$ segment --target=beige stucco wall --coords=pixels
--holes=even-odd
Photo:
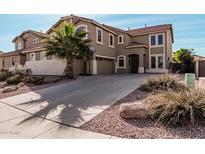
[[[40,42],[43,41],[43,38],[31,32],[29,32],[25,33],[22,37],[21,35],[14,43],[15,45],[15,49],[17,49],[17,45],[19,41],[21,42],[23,50],[24,49],[34,47],[40,46],[38,45],[41,43],[35,44],[33,44],[33,40],[37,38],[38,38]],[[26,34],[28,37],[25,37]]]
[[[103,45],[96,43],[96,28],[97,26],[91,23],[83,21],[80,21],[75,24],[75,26],[81,25],[79,24],[87,25],[88,29],[88,38],[91,40],[90,45],[94,46],[96,50],[96,55],[99,55],[111,57],[116,57],[116,52],[117,50],[116,51],[117,43],[117,36],[114,35],[114,48],[110,47],[109,46],[109,33],[111,32],[105,31],[107,30],[101,28],[103,31]]]
[[[152,47],[154,48],[150,48],[150,53],[153,54],[163,54],[164,52],[164,51],[163,47]]]
[[[63,75],[64,70],[66,65],[65,62],[65,61],[58,60],[56,59],[52,59],[54,60],[50,60],[32,61],[27,61],[25,64],[26,68],[31,69],[33,75]],[[73,67],[75,77],[76,76],[80,74],[84,74],[85,73],[85,69],[84,62],[80,60],[74,60]]]

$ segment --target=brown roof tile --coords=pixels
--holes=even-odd
[[[133,42],[129,43],[126,47],[127,48],[132,48],[139,47],[143,47],[147,48],[147,45],[143,43],[137,42]]]
[[[18,51],[5,52],[1,54],[0,53],[0,57],[5,57],[18,55],[22,54],[22,51],[20,50]]]
[[[23,34],[28,33],[30,32],[42,37],[47,38],[48,38],[48,35],[44,33],[32,30],[25,30],[27,31],[23,31],[20,35],[15,37],[12,41],[13,42],[18,38],[23,35]]]
[[[44,50],[44,45],[42,43],[41,45],[34,47],[32,47],[22,50],[22,53],[27,53],[31,52],[40,51]]]
[[[158,31],[163,31],[168,30],[172,28],[172,24],[165,24],[163,25],[159,25],[146,27],[137,29],[128,30],[127,33],[133,36],[140,35],[144,34],[151,33]]]

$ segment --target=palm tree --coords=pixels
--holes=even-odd
[[[74,26],[65,22],[58,28],[53,30],[54,33],[51,39],[46,40],[45,50],[46,48],[46,56],[53,55],[59,59],[61,60],[65,60],[66,62],[66,66],[64,70],[64,74],[65,78],[70,79],[72,79],[74,77],[73,70],[73,60],[78,57],[79,58],[86,60],[89,60],[91,56],[91,52],[90,48],[88,44],[90,41],[84,38],[87,34],[88,33],[83,30],[79,31],[76,31]]]

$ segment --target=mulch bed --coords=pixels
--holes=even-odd
[[[137,89],[133,92],[105,110],[89,121],[80,127],[81,129],[105,134],[123,138],[148,139],[165,138],[163,139],[185,138],[205,138],[205,126],[186,127],[176,128],[167,128],[160,126],[156,126],[152,120],[150,119],[145,120],[139,119],[131,119],[127,120],[120,117],[118,112],[120,104],[123,103],[132,103],[141,99],[145,98],[148,94]]]
[[[28,92],[42,89],[57,85],[61,84],[72,81],[70,80],[60,80],[62,81],[50,82],[46,82],[45,84],[37,85],[30,84],[26,84],[20,87],[19,88],[18,90],[6,93],[2,93],[0,90],[0,99],[3,99],[4,98],[13,96],[21,94]]]

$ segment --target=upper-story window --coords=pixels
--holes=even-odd
[[[35,38],[34,40],[33,38],[33,44],[37,44],[40,43],[40,39],[39,38]]]
[[[87,33],[88,31],[87,25],[78,25],[76,28],[76,32],[79,33],[83,31]],[[88,34],[86,34],[86,37],[85,35],[84,39],[88,39]]]
[[[109,47],[114,47],[114,35],[109,33]]]
[[[119,35],[118,38],[118,44],[123,44],[124,43],[123,36],[124,35]]]
[[[96,42],[100,44],[103,44],[103,30],[97,27],[96,30]]]
[[[156,36],[154,35],[152,36],[151,37],[151,46],[155,46],[156,44]]]
[[[158,45],[162,45],[163,43],[163,35],[161,34],[162,35],[158,35]]]
[[[22,49],[22,45],[21,42],[18,42],[17,45],[17,50],[21,50]]]
[[[151,46],[162,46],[163,44],[163,34],[154,34],[156,35],[151,35],[150,38],[151,42],[150,43]]]

